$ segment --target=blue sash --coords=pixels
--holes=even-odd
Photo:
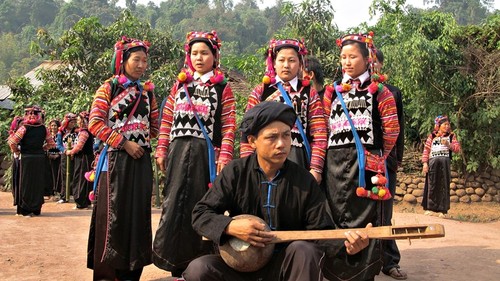
[[[295,123],[298,129],[303,140],[303,144],[306,150],[306,154],[308,162],[309,165],[311,161],[311,148],[302,124],[298,116]],[[293,108],[292,102],[291,101],[281,82],[278,82],[277,85],[279,90],[285,101],[289,106]]]

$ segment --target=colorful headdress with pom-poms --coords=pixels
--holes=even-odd
[[[37,125],[43,123],[44,116],[44,112],[42,108],[41,107],[37,105],[32,105],[34,106],[29,106],[24,109],[25,113],[23,122],[26,124],[33,125]]]
[[[442,124],[446,122],[449,122],[449,119],[447,115],[439,115],[435,118],[434,123],[434,133],[440,132],[439,131],[439,129]]]
[[[89,112],[87,111],[83,111],[78,114],[78,117],[80,117],[80,119],[82,124],[80,125],[80,129],[86,129],[88,128],[89,116]]]
[[[77,116],[76,114],[72,113],[67,113],[64,117],[63,121],[61,123],[61,127],[59,129],[60,132],[65,132],[69,123],[70,122],[76,120]]]
[[[206,32],[192,31],[187,33],[186,38],[186,42],[184,46],[185,54],[184,67],[178,75],[177,80],[181,83],[188,83],[192,81],[195,70],[190,57],[192,45],[196,42],[205,42],[210,47],[214,54],[214,76],[210,77],[210,82],[213,84],[223,83],[227,82],[222,71],[220,69],[220,49],[222,45],[221,41],[214,29],[210,32]]]
[[[111,72],[115,75],[119,75],[124,71],[122,69],[124,53],[132,48],[137,47],[143,47],[147,54],[150,46],[150,43],[147,41],[143,41],[136,39],[123,36],[120,40],[116,42],[114,48],[114,52],[111,64]]]
[[[263,84],[272,84],[276,83],[276,75],[274,67],[274,61],[276,57],[277,52],[283,48],[292,48],[296,50],[299,55],[299,58],[303,66],[304,64],[304,57],[307,55],[308,51],[305,46],[304,40],[289,39],[285,39],[281,40],[271,39],[269,43],[269,46],[267,50],[266,59],[266,69],[265,74],[262,80]]]
[[[343,47],[345,42],[349,41],[353,41],[365,44],[369,52],[369,67],[371,75],[371,79],[372,83],[368,87],[368,91],[372,94],[383,89],[383,82],[387,80],[387,75],[382,74],[375,71],[374,63],[377,62],[376,52],[376,48],[374,44],[373,38],[374,34],[372,30],[367,34],[349,34],[342,37],[336,40],[337,45],[341,48]],[[342,92],[348,91],[351,89],[350,85],[342,84],[337,86],[337,91]]]
[[[23,117],[19,116],[16,116],[12,121],[9,130],[9,135],[11,135],[15,133],[19,128],[21,125],[23,121]]]

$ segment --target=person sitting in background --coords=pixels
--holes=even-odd
[[[266,74],[262,80],[262,83],[256,86],[248,98],[246,112],[262,101],[273,101],[286,104],[294,109],[298,118],[292,130],[292,146],[288,158],[309,170],[319,184],[322,180],[322,176],[326,145],[327,147],[326,127],[321,100],[309,80],[299,78],[305,65],[304,57],[308,52],[303,41],[292,39],[285,39],[281,40],[271,39],[267,50],[266,67]],[[249,156],[255,150],[243,140],[240,146],[240,157]]]

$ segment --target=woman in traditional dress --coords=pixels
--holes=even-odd
[[[46,185],[46,150],[56,146],[48,130],[43,123],[42,109],[35,105],[25,109],[24,119],[21,126],[12,134],[8,137],[8,143],[12,152],[19,155],[19,183],[15,197],[15,204],[17,208],[16,214],[28,217],[35,215],[37,216],[41,214],[41,209],[44,202],[44,189]]]
[[[75,146],[68,150],[67,150],[65,154],[73,157],[73,164],[74,162],[72,192],[74,200],[76,204],[75,209],[86,209],[91,203],[89,199],[89,194],[92,188],[92,183],[85,179],[85,173],[89,171],[94,160],[93,148],[94,138],[88,131],[88,122],[89,114],[87,111],[83,111],[78,114],[77,121],[78,128],[76,130],[77,133]]]
[[[67,113],[64,117],[58,132],[56,141],[57,147],[62,155],[59,172],[60,177],[63,185],[60,194],[60,198],[57,203],[67,203],[66,194],[66,190],[69,189],[71,193],[74,164],[73,158],[70,156],[66,156],[66,151],[75,145],[77,139],[76,124],[77,115],[73,113]],[[69,179],[66,178],[69,176]]]
[[[326,127],[322,105],[314,87],[310,84],[310,80],[298,78],[304,67],[304,57],[308,52],[303,42],[295,39],[288,39],[280,40],[272,39],[267,50],[266,73],[261,84],[257,85],[249,96],[246,107],[246,111],[263,101],[274,101],[284,103],[294,108],[298,118],[292,132],[292,148],[288,158],[311,172],[319,184],[322,180],[322,176],[326,145]],[[253,153],[252,147],[247,143],[242,142],[240,146],[240,157],[245,157]]]
[[[180,276],[191,260],[212,251],[212,242],[202,240],[201,236],[194,231],[191,225],[191,215],[194,205],[203,197],[217,174],[233,157],[233,148],[235,133],[235,101],[231,88],[219,67],[221,42],[216,32],[193,32],[187,34],[185,46],[185,67],[178,76],[178,80],[172,88],[163,108],[158,145],[155,157],[160,168],[165,174],[163,193],[162,213],[153,246],[154,262],[156,266],[171,272],[172,276]]]
[[[423,172],[426,176],[422,205],[426,215],[436,215],[440,217],[447,217],[447,213],[450,208],[450,196],[451,160],[452,153],[456,153],[460,151],[460,145],[455,135],[451,130],[450,122],[448,117],[439,115],[435,119],[435,126],[433,131],[426,140],[422,157],[423,168]]]
[[[52,185],[51,187],[53,194],[62,192],[64,186],[60,172],[61,158],[62,158],[59,149],[56,148],[48,149],[48,153],[49,171],[48,169],[49,176],[52,180]],[[61,122],[57,119],[54,119],[49,122],[49,129],[51,136],[56,143],[57,141],[57,135],[59,127],[61,126]]]
[[[324,174],[324,187],[332,216],[337,227],[345,229],[364,227],[369,223],[380,227],[381,223],[378,213],[381,209],[381,200],[389,199],[391,195],[385,185],[387,181],[385,177],[385,160],[395,144],[399,131],[396,106],[392,93],[382,84],[386,76],[373,72],[373,64],[376,59],[372,35],[371,34],[350,34],[339,39],[337,43],[341,49],[340,59],[342,66],[343,78],[335,88],[328,86],[323,99],[329,132]],[[381,243],[377,240],[372,240],[367,248],[355,255],[349,256],[344,249],[333,259],[325,260],[324,272],[325,276],[328,280],[374,280],[374,276],[380,272],[382,266],[381,255]]]
[[[12,183],[13,204],[15,206],[17,206],[18,201],[19,181],[19,174],[20,154],[18,153],[13,152],[12,155],[12,164],[11,168],[12,174],[11,185]],[[23,120],[23,116],[17,116],[12,120],[11,125],[9,131],[9,137],[15,134],[16,132],[22,124]]]
[[[116,43],[112,65],[114,77],[106,80],[96,92],[90,113],[88,130],[106,145],[100,155],[101,167],[99,171],[98,184],[91,222],[88,246],[88,267],[93,269],[94,280],[139,280],[144,266],[151,264],[151,246],[152,240],[151,217],[151,201],[153,181],[153,174],[151,160],[151,139],[158,135],[158,110],[156,100],[152,91],[154,87],[150,80],[143,83],[140,79],[148,67],[149,42],[124,37]]]

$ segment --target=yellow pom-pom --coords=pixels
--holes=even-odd
[[[96,173],[92,172],[89,177],[89,178],[92,183],[95,179],[95,174]]]
[[[177,77],[180,82],[184,82],[187,78],[187,76],[185,72],[181,72],[177,75],[179,76]]]
[[[383,198],[385,196],[386,192],[386,190],[384,189],[380,189],[378,192],[378,196],[381,198]]]
[[[262,78],[262,82],[265,84],[270,84],[271,80],[272,79],[268,76],[266,75]]]

